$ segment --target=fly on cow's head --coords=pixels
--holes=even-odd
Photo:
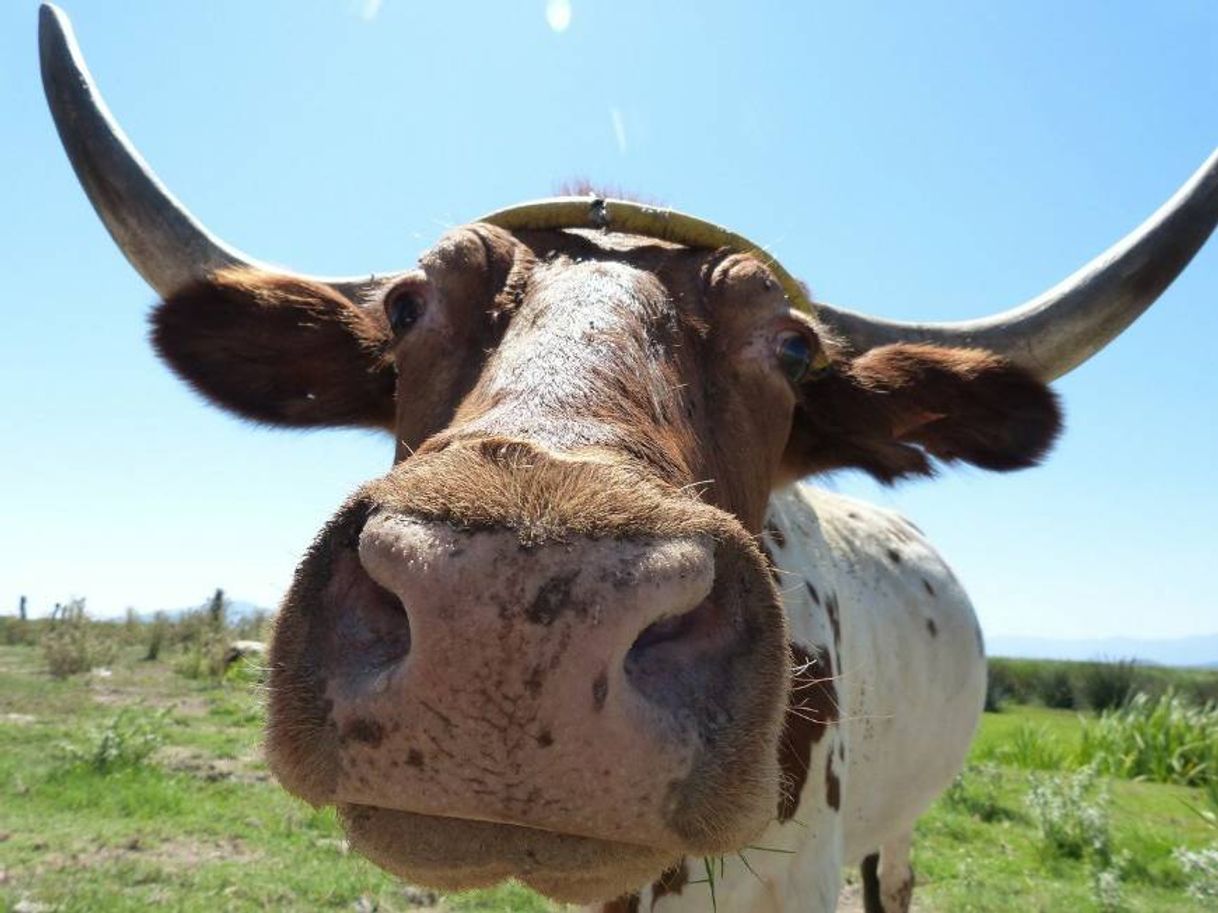
[[[1061,420],[1047,383],[1097,351],[1154,300],[1214,227],[1218,160],[1211,160],[1186,192],[1093,270],[1012,312],[962,324],[898,324],[811,302],[793,278],[745,238],[683,214],[622,201],[562,198],[497,212],[446,235],[411,270],[385,277],[327,280],[273,272],[212,237],[152,178],[101,105],[60,13],[45,7],[41,25],[44,83],[66,150],[110,231],[164,300],[152,317],[156,350],[184,380],[218,406],[257,422],[288,427],[357,426],[388,430],[397,442],[393,467],[352,494],[310,547],[279,613],[270,658],[268,752],[280,782],[310,802],[337,806],[355,847],[386,868],[421,883],[457,889],[518,877],[560,900],[603,900],[647,882],[685,854],[729,853],[751,842],[780,808],[779,738],[790,685],[790,656],[781,599],[756,541],[772,489],[800,476],[854,466],[884,481],[930,473],[937,460],[1006,471],[1034,464],[1052,444]]]

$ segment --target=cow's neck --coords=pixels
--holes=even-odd
[[[785,780],[798,792],[779,805],[773,822],[754,844],[733,857],[687,858],[652,884],[610,906],[606,913],[758,913],[799,909],[803,913],[830,913],[835,910],[843,869],[890,842],[900,846],[914,820],[959,769],[977,719],[984,690],[984,660],[973,610],[951,572],[914,526],[890,511],[799,485],[777,491],[770,500],[762,536],[785,607],[793,653],[806,664],[797,670],[781,746]],[[899,654],[905,666],[885,661]]]

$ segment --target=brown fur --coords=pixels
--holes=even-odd
[[[949,350],[923,345],[893,345],[875,349],[802,386],[798,410],[788,456],[806,470],[821,471],[845,467],[859,467],[885,483],[904,476],[933,474],[929,456],[948,463],[960,460],[991,470],[1006,471],[1033,466],[1048,451],[1060,430],[1061,418],[1055,395],[1028,372],[990,353],[969,349]]]
[[[228,271],[184,289],[158,307],[152,315],[152,342],[161,356],[188,384],[220,406],[255,421],[298,427],[343,425],[392,427],[394,370],[384,350],[387,328],[379,311],[358,309],[326,287],[287,276]]]
[[[394,601],[361,571],[353,546],[370,511],[387,511],[472,529],[511,529],[526,549],[556,546],[574,537],[705,536],[716,542],[715,598],[730,607],[743,635],[681,698],[704,746],[686,780],[670,786],[665,818],[693,851],[748,842],[736,825],[751,807],[789,819],[807,776],[811,746],[837,717],[831,653],[795,655],[816,677],[789,690],[785,626],[776,592],[756,543],[771,487],[783,476],[854,465],[885,480],[931,472],[931,458],[1006,470],[1030,464],[1044,454],[1060,424],[1054,396],[1021,370],[986,353],[893,345],[851,359],[836,352],[831,371],[796,388],[781,372],[772,353],[777,334],[797,329],[815,343],[815,326],[788,311],[780,289],[758,260],[728,251],[699,251],[655,240],[585,232],[518,232],[477,225],[449,234],[401,279],[422,304],[417,323],[394,339],[380,307],[356,308],[319,285],[258,273],[224,273],[173,296],[153,315],[153,342],[173,369],[214,402],[250,419],[292,426],[347,424],[392,427],[397,440],[397,465],[386,477],[364,486],[318,537],[285,598],[272,646],[268,746],[273,769],[287,788],[317,804],[332,801],[340,739],[378,740],[375,719],[338,734],[325,695],[331,677],[341,682],[356,663],[344,621],[355,610],[370,618],[360,649],[408,651],[410,632],[393,628]],[[342,808],[354,846],[386,868],[448,888],[484,884],[515,874],[557,899],[588,901],[628,891],[672,864],[671,853],[520,828],[352,806]],[[835,804],[834,772],[826,769],[827,801]],[[835,596],[824,595],[838,639]]]
[[[369,509],[449,523],[465,529],[513,529],[528,549],[562,543],[575,536],[677,538],[710,537],[716,544],[716,588],[711,598],[734,608],[740,640],[705,668],[694,688],[698,698],[683,709],[690,714],[706,713],[700,732],[705,747],[686,782],[672,788],[672,827],[694,846],[713,846],[733,830],[739,812],[773,800],[776,781],[778,725],[787,688],[783,610],[755,543],[730,516],[696,499],[692,493],[649,480],[635,468],[612,463],[554,457],[528,445],[484,442],[452,445],[405,462],[390,476],[365,486],[314,545],[280,611],[269,660],[272,673],[267,746],[273,770],[287,788],[318,804],[329,800],[337,762],[336,739],[318,679],[334,669],[333,660],[317,653],[329,641],[343,607],[327,596],[332,567],[342,559],[343,540]],[[728,730],[715,726],[711,717],[732,721]]]
[[[809,773],[812,747],[819,742],[840,717],[834,671],[828,650],[816,644],[808,650],[792,642],[790,647],[793,672],[786,714],[780,739],[779,760],[782,773],[782,782],[777,815],[779,821],[791,820],[797,812],[801,795]]]

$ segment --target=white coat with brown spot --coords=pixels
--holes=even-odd
[[[949,568],[916,528],[896,513],[797,483],[775,493],[770,502],[764,542],[775,563],[793,643],[812,653],[818,646],[830,650],[840,717],[811,748],[797,810],[788,822],[773,822],[757,843],[734,858],[686,859],[681,877],[645,887],[637,897],[641,913],[762,913],[769,910],[827,913],[837,910],[843,865],[857,865],[878,852],[878,884],[871,885],[868,912],[906,913],[914,884],[909,858],[913,824],[961,769],[983,707],[986,672],[981,636],[971,603]],[[708,865],[713,870],[714,904],[708,879]]]

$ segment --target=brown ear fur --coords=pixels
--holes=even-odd
[[[393,427],[395,370],[388,352],[389,332],[380,311],[359,309],[325,286],[292,277],[247,270],[230,270],[186,287],[158,306],[151,316],[151,339],[158,353],[180,377],[215,404],[254,421],[293,427],[345,425]]]
[[[1007,360],[982,350],[942,348],[928,345],[899,344],[876,348],[802,385],[785,463],[798,474],[848,467],[860,468],[887,484],[903,476],[934,474],[929,456],[948,463],[962,460],[986,469],[1007,471],[1035,465],[1048,451],[1061,428],[1061,414],[1055,394],[1031,374]]]

